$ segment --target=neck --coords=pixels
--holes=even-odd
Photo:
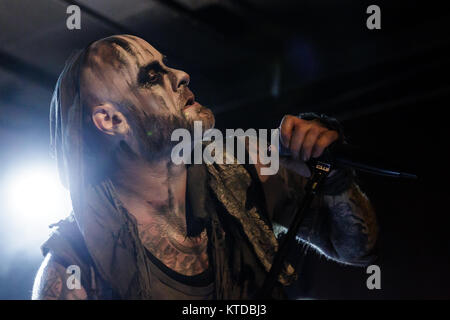
[[[191,275],[198,274],[206,270],[209,264],[207,249],[207,236],[205,231],[195,237],[187,237],[185,203],[187,172],[185,165],[175,165],[169,160],[150,163],[134,159],[128,159],[121,162],[120,169],[115,172],[111,178],[120,199],[128,210],[136,219],[141,242],[152,254],[170,268],[184,275]]]
[[[187,173],[185,165],[174,165],[170,158],[151,163],[140,159],[121,159],[119,162],[119,169],[113,173],[111,179],[116,189],[120,199],[127,209],[136,219],[139,225],[145,225],[152,224],[156,226],[162,226],[179,235],[186,235],[186,222],[185,207],[186,185]]]

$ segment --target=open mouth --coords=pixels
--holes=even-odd
[[[191,96],[191,97],[187,99],[186,103],[183,109],[187,109],[188,108],[195,104],[195,100],[194,96]]]

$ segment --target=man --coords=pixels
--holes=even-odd
[[[309,173],[304,161],[319,156],[330,143],[344,139],[335,120],[309,114],[303,117],[285,116],[280,125],[282,144],[293,153],[292,159],[284,161],[277,175],[265,176],[260,174],[261,165],[224,164],[176,165],[171,161],[171,133],[178,128],[193,129],[193,121],[202,121],[203,128],[213,128],[214,116],[209,109],[199,104],[188,87],[190,78],[185,72],[168,67],[160,53],[144,40],[130,35],[119,35],[97,41],[70,60],[59,79],[52,102],[51,113],[52,146],[57,159],[62,179],[71,192],[73,213],[69,218],[60,222],[50,238],[42,247],[45,259],[37,275],[33,291],[33,299],[247,299],[255,297],[263,283],[278,247],[275,231],[288,225],[296,204],[302,196],[304,182]],[[375,216],[369,201],[354,182],[352,172],[334,171],[327,180],[322,193],[306,217],[298,237],[329,258],[346,264],[365,265],[372,261],[377,232]],[[273,298],[284,298],[283,286],[292,282],[296,275],[291,265],[286,264],[273,291]],[[70,266],[77,266],[80,284],[66,268]]]

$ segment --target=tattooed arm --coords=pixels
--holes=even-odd
[[[348,190],[339,195],[331,196],[325,195],[318,201],[317,208],[313,208],[306,216],[304,225],[300,228],[299,237],[315,246],[327,256],[332,259],[344,263],[356,265],[369,265],[375,258],[374,251],[378,230],[375,213],[368,198],[360,189],[358,185],[353,183]],[[311,215],[319,215],[316,217]]]
[[[32,300],[86,300],[87,296],[86,291],[82,287],[79,289],[69,289],[67,286],[67,279],[69,275],[66,273],[66,269],[60,264],[56,262],[49,252],[46,256],[38,271],[34,284],[32,294]]]
[[[378,229],[375,214],[369,200],[356,184],[352,183],[347,190],[336,196],[323,195],[316,198],[310,210],[306,213],[298,234],[298,240],[309,245],[329,258],[342,263],[357,265],[367,265],[375,258],[373,253],[377,237]],[[284,232],[291,222],[295,206],[295,197],[301,198],[306,179],[292,171],[281,168],[277,175],[269,176],[260,176],[265,196],[268,213],[274,225],[274,230],[276,234]]]
[[[377,239],[378,231],[378,227],[374,210],[368,198],[360,189],[358,185],[352,184],[351,188],[342,194],[337,196],[324,196],[324,200],[330,210],[331,224],[331,240],[338,257],[348,262],[355,262],[364,264],[370,263]]]
[[[359,265],[366,265],[374,259],[373,253],[377,234],[377,226],[374,211],[369,201],[356,184],[349,180],[350,176],[343,171],[334,171],[334,177],[329,176],[327,192],[336,196],[321,195],[312,205],[311,209],[306,213],[298,235],[300,240],[309,244],[330,258],[345,263]],[[336,120],[328,117],[308,114],[303,114],[302,118],[286,115],[280,124],[281,144],[290,151],[292,157],[280,159],[280,169],[276,175],[270,176],[262,176],[261,169],[264,165],[258,160],[255,165],[264,191],[269,217],[273,221],[275,233],[290,225],[293,216],[297,197],[301,199],[306,179],[311,173],[305,162],[312,157],[319,157],[325,149],[333,143],[344,143],[344,137],[341,129]]]

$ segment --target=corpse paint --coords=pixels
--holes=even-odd
[[[182,315],[209,315],[209,317],[213,318],[217,307],[198,307],[192,305],[192,304],[188,304],[190,305],[188,306],[183,307]]]

